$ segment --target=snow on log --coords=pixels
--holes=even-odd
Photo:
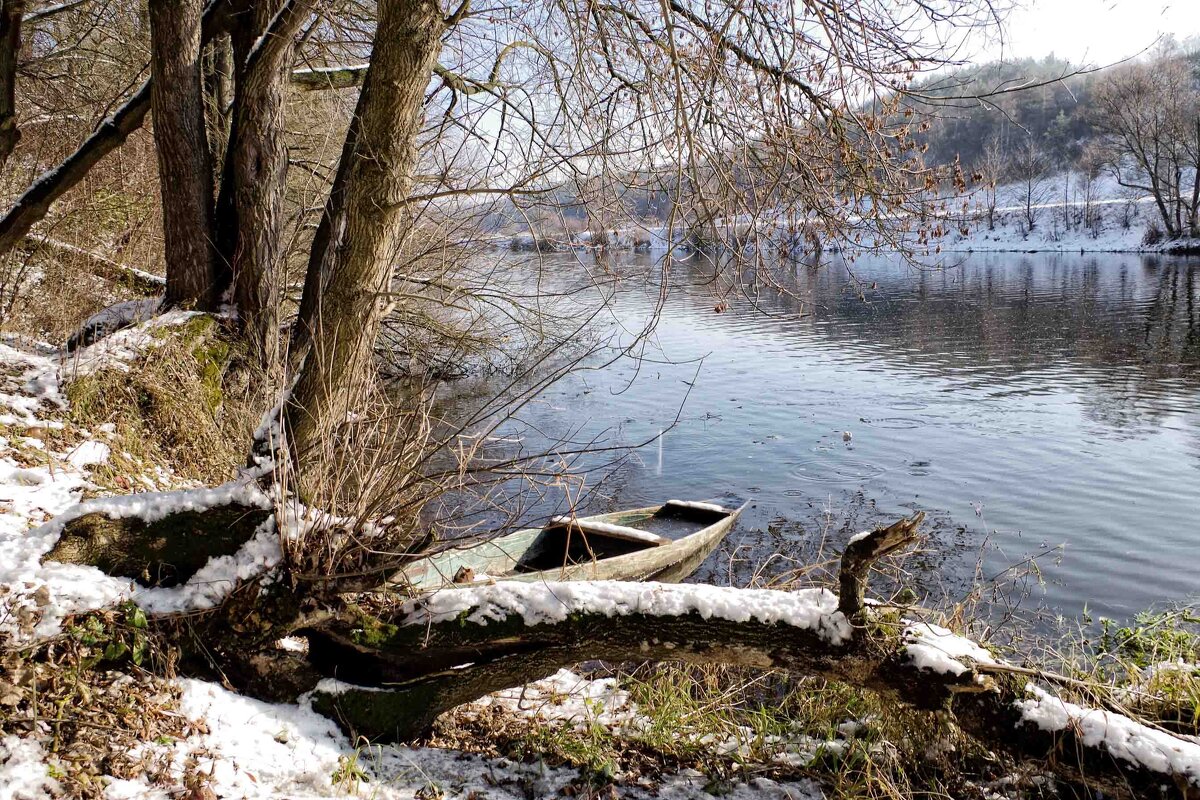
[[[24,243],[31,249],[43,248],[63,255],[81,258],[88,264],[93,274],[111,281],[127,283],[137,289],[151,293],[162,293],[166,283],[165,278],[116,261],[100,254],[74,245],[39,234],[25,236]]]
[[[717,619],[735,622],[755,621],[768,624],[779,623],[813,632],[832,644],[844,644],[853,634],[847,619],[837,609],[838,597],[826,589],[808,589],[790,593],[771,590],[742,589],[698,584],[635,583],[615,581],[531,582],[503,582],[444,591],[409,601],[401,608],[407,624],[425,625],[459,618],[487,626],[488,620],[503,621],[518,615],[528,627],[546,622],[559,622],[579,613],[609,617],[698,615],[702,620]]]
[[[430,597],[396,603],[374,614],[360,610],[306,630],[312,663],[322,674],[357,686],[314,693],[314,706],[355,735],[400,740],[423,735],[442,712],[486,694],[540,679],[585,660],[629,661],[660,660],[738,665],[821,677],[872,690],[913,708],[951,712],[962,729],[990,747],[1051,766],[1062,778],[1124,798],[1173,797],[1200,798],[1200,745],[1116,713],[1074,706],[1029,685],[1027,675],[1005,674],[1002,663],[980,645],[931,624],[902,621],[891,630],[882,618],[868,629],[852,629],[832,593],[817,588],[794,592],[730,589],[707,586],[607,582],[508,583],[443,590]]]
[[[105,308],[86,319],[67,340],[65,347],[66,353],[72,353],[82,347],[86,347],[116,332],[150,320],[156,316],[163,303],[163,297],[154,297],[120,302]]]
[[[133,578],[148,586],[173,586],[187,582],[212,560],[231,557],[250,541],[272,514],[272,502],[253,479],[243,478],[218,487],[101,498],[80,503],[28,534],[30,542],[42,541],[48,549],[43,560],[96,567],[109,576]]]
[[[186,582],[212,559],[233,555],[250,539],[270,515],[270,511],[237,504],[227,504],[196,511],[184,510],[150,522],[138,516],[112,518],[102,512],[85,514],[65,524],[59,540],[46,556],[47,561],[95,566],[107,575],[136,579],[144,586],[174,586]]]

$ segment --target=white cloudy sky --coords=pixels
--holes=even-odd
[[[1077,63],[1104,64],[1134,55],[1154,42],[1163,33],[1173,33],[1181,41],[1189,36],[1200,35],[1200,0],[1018,0],[1020,6],[1009,15],[1003,42],[995,38],[977,43],[979,54],[972,60],[986,60],[1003,54],[1006,58],[1039,57],[1052,53]]]

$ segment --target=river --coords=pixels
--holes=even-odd
[[[1000,588],[1028,608],[1075,616],[1085,611],[1121,619],[1151,605],[1197,597],[1200,579],[1200,261],[1129,255],[988,254],[965,257],[940,269],[916,269],[897,258],[872,257],[853,264],[853,278],[836,258],[817,268],[801,265],[778,270],[786,291],[736,292],[721,311],[703,260],[677,263],[642,359],[629,358],[561,380],[526,407],[498,433],[532,452],[561,436],[619,447],[658,438],[621,461],[608,454],[580,459],[588,512],[645,505],[670,497],[751,503],[733,534],[693,579],[743,585],[785,574],[805,560],[833,557],[853,532],[923,509],[929,540],[901,580],[924,594],[961,595],[969,586],[1033,557],[1040,569]],[[656,274],[653,256],[625,254],[604,269],[627,274],[600,328],[624,344],[653,313],[659,294],[643,277]],[[554,254],[513,268],[540,271],[542,285],[578,285],[581,256]],[[556,488],[528,507],[527,516],[543,514],[564,501]]]

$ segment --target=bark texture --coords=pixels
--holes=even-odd
[[[231,254],[235,301],[262,365],[268,368],[278,363],[280,262],[284,223],[283,204],[289,156],[284,141],[284,102],[297,31],[314,3],[310,0],[285,0],[284,4],[258,1],[250,12],[256,37],[235,36],[234,47],[239,65],[231,150],[232,207],[223,206],[222,212],[234,214],[234,237]]]
[[[294,462],[305,466],[345,416],[347,388],[369,378],[373,363],[373,352],[392,275],[392,263],[404,236],[405,200],[411,188],[417,160],[416,137],[422,117],[424,92],[439,51],[445,24],[439,4],[430,0],[385,0],[379,3],[379,18],[371,64],[356,109],[357,132],[351,147],[343,155],[346,165],[344,232],[326,252],[331,261],[323,290],[315,300],[309,299],[312,344],[286,412]],[[309,491],[302,471],[301,492]]]
[[[17,68],[17,61],[21,44],[21,26],[25,8],[25,0],[3,0],[0,10],[0,169],[4,166],[20,138],[20,133],[17,123],[15,100],[15,88]]]
[[[219,299],[213,237],[213,180],[205,123],[202,58],[203,0],[150,0],[149,9],[151,32],[152,105],[162,200],[167,285],[166,302],[172,305],[189,305],[204,309],[214,309]]]
[[[356,117],[351,119],[338,168],[311,245],[300,305],[289,348],[289,366],[293,372],[300,369],[310,349],[318,305],[322,299],[339,243],[345,231],[345,189],[353,153],[356,146],[358,121]]]
[[[231,38],[227,33],[216,36],[205,46],[204,59],[204,82],[206,117],[206,130],[214,172],[214,184],[220,181],[219,173],[224,162],[228,145],[234,95],[234,70]]]

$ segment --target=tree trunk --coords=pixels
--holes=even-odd
[[[346,400],[355,384],[371,378],[373,352],[392,275],[392,261],[401,246],[405,210],[404,201],[410,191],[417,162],[416,138],[422,118],[424,92],[440,48],[440,38],[445,26],[439,4],[431,0],[385,0],[379,4],[379,18],[372,59],[356,109],[358,127],[353,146],[342,156],[349,159],[345,189],[345,234],[336,250],[331,248],[327,282],[312,306],[312,345],[287,408],[286,422],[294,460],[301,470],[301,493],[311,493],[303,474],[307,462],[347,413]]]
[[[204,81],[206,116],[206,130],[209,140],[209,148],[214,176],[214,185],[218,184],[228,149],[234,92],[233,60],[231,40],[229,34],[221,34],[206,45],[204,59]]]
[[[17,126],[15,99],[15,89],[17,66],[21,40],[21,25],[25,7],[25,0],[4,0],[0,9],[0,169],[4,166],[20,138],[20,132]]]
[[[239,37],[235,45],[239,65],[234,130],[231,144],[233,209],[222,208],[222,212],[234,214],[236,237],[232,250],[234,297],[244,326],[264,368],[270,368],[279,362],[279,307],[278,290],[284,219],[283,205],[289,156],[284,141],[284,104],[296,33],[311,7],[313,0],[287,0],[282,7],[272,2],[258,2],[254,8],[254,31],[259,34],[250,40]]]
[[[1200,114],[1197,114],[1194,125],[1194,137],[1192,141],[1192,147],[1193,157],[1191,165],[1192,171],[1192,185],[1191,198],[1188,213],[1188,232],[1191,237],[1200,236]]]
[[[149,7],[151,34],[152,104],[161,189],[167,281],[166,300],[170,305],[186,304],[205,309],[215,308],[219,300],[213,243],[213,182],[205,124],[205,110],[202,75],[202,0],[151,0]]]
[[[309,257],[297,320],[294,326],[289,347],[289,367],[294,373],[300,369],[310,349],[317,309],[328,282],[329,271],[345,231],[345,190],[348,173],[357,139],[358,119],[356,115],[350,122],[338,168],[310,248]]]

